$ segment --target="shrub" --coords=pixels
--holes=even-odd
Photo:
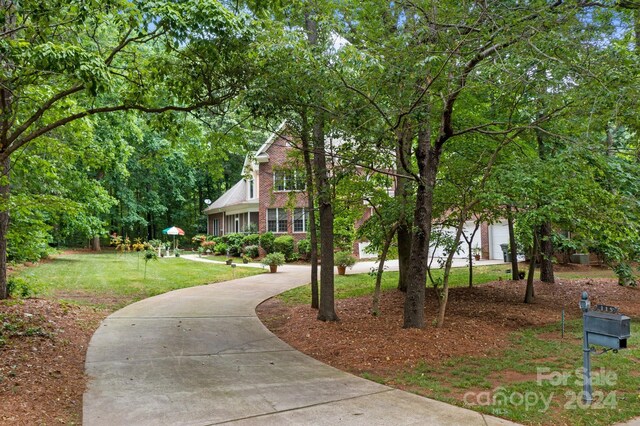
[[[152,248],[156,249],[160,247],[163,243],[161,240],[157,239],[153,239],[148,241],[148,244],[151,245]]]
[[[293,237],[289,235],[286,235],[275,238],[273,246],[274,251],[284,254],[287,260],[291,260],[295,250],[295,243]]]
[[[356,262],[356,258],[350,253],[345,251],[339,251],[334,254],[334,263],[338,266],[350,267],[350,268],[354,266]]]
[[[285,262],[285,258],[284,254],[278,252],[274,252],[274,253],[267,254],[262,260],[262,264],[267,266],[274,265],[278,266],[284,264]]]
[[[226,243],[220,242],[213,247],[214,253],[220,255],[226,255],[226,254],[228,247]]]
[[[251,258],[255,258],[258,257],[259,253],[259,247],[256,245],[249,245],[244,248],[244,252],[247,256]]]
[[[226,239],[226,243],[228,246],[230,256],[239,256],[242,251],[244,235],[239,233],[233,233],[225,235]]]
[[[275,237],[272,232],[266,232],[259,237],[259,241],[260,245],[266,253],[272,253],[274,250],[274,243]]]
[[[243,245],[248,246],[258,246],[259,244],[260,235],[258,234],[251,234],[244,236],[244,237],[242,241]]]
[[[298,242],[298,253],[301,255],[306,257],[310,253],[311,249],[311,244],[309,239],[303,239]]]
[[[199,247],[203,249],[203,251],[207,250],[215,250],[216,243],[213,241],[204,241],[203,243],[202,241],[201,247]]]
[[[195,245],[200,245],[205,241],[207,240],[207,235],[202,234],[198,234],[193,237],[192,238],[192,243],[197,244]]]
[[[36,296],[41,290],[41,286],[38,282],[29,280],[21,277],[10,277],[7,283],[7,290],[9,294],[13,297],[20,298],[30,298]]]

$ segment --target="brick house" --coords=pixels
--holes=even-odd
[[[277,235],[291,234],[297,242],[306,237],[308,226],[308,217],[304,175],[300,166],[291,157],[292,147],[288,140],[279,134],[285,127],[284,122],[255,153],[247,155],[244,165],[245,176],[203,211],[208,216],[206,233],[217,236],[237,232],[255,232],[264,233],[270,231]]]
[[[296,242],[306,237],[308,228],[308,215],[304,176],[302,164],[294,158],[296,152],[286,137],[281,136],[285,126],[284,122],[256,152],[247,155],[243,166],[245,176],[203,211],[207,216],[207,233],[216,236],[239,232],[273,232],[276,236],[290,234]],[[480,246],[483,259],[503,259],[500,244],[508,243],[508,234],[506,222],[494,224],[483,223],[475,236],[473,246]],[[354,242],[354,255],[361,258],[373,256],[364,252],[368,242]],[[458,257],[467,257],[467,246],[463,240]],[[357,222],[356,227],[369,217],[371,212],[366,209],[362,219]],[[465,224],[465,231],[470,233],[474,227],[473,221]],[[442,249],[436,247],[434,252],[437,257],[442,256]],[[443,231],[453,234],[454,229],[446,229]]]

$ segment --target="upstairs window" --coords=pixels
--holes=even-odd
[[[274,170],[273,174],[274,184],[274,191],[304,191],[306,188],[306,183],[305,176],[304,172],[299,171],[295,170]]]

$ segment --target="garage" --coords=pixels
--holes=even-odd
[[[509,236],[508,225],[506,221],[502,221],[491,225],[489,225],[489,233],[490,255],[490,259],[499,260],[504,259],[502,250],[500,246],[502,244],[509,244]]]

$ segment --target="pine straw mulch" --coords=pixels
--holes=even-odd
[[[456,356],[482,356],[509,345],[508,337],[511,332],[528,327],[541,326],[560,321],[563,307],[567,319],[579,318],[581,314],[578,304],[582,290],[588,291],[593,307],[597,303],[619,306],[622,312],[630,316],[640,316],[640,289],[620,287],[614,279],[577,279],[573,280],[560,280],[555,284],[535,283],[536,301],[529,305],[524,304],[525,281],[499,281],[471,288],[455,288],[450,291],[445,327],[439,328],[433,327],[438,307],[433,289],[427,290],[425,317],[427,326],[423,329],[402,329],[402,322],[404,294],[398,291],[384,292],[381,301],[381,317],[371,316],[371,297],[362,297],[335,301],[340,322],[322,322],[316,320],[316,311],[306,306],[288,306],[275,297],[258,306],[257,312],[264,324],[277,336],[298,350],[334,367],[357,374],[365,372],[383,375],[414,367],[420,361],[437,361]]]
[[[0,424],[32,425],[53,424],[81,424],[82,396],[85,389],[84,363],[87,346],[94,331],[108,312],[104,310],[41,299],[7,300],[0,303]]]

